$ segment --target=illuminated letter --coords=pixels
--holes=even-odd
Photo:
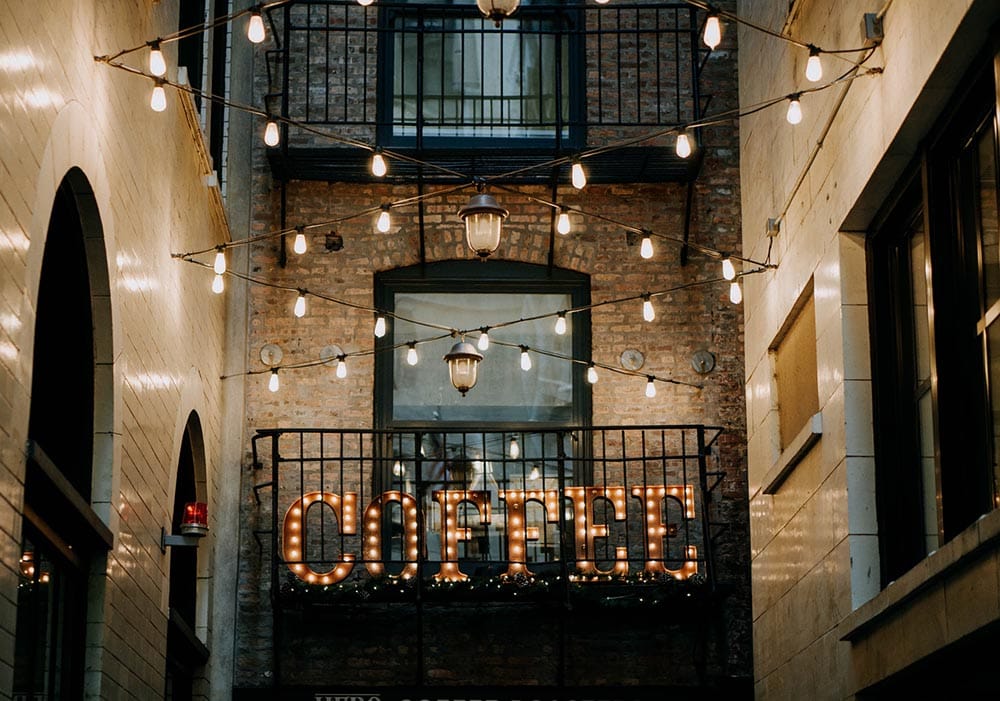
[[[409,494],[396,490],[385,492],[370,503],[365,512],[364,524],[363,547],[365,554],[365,565],[370,575],[377,576],[384,574],[384,564],[381,560],[382,554],[381,522],[382,510],[385,504],[397,501],[401,506],[403,521],[403,535],[407,562],[399,576],[406,580],[417,575],[418,565],[419,523],[416,499]],[[388,575],[392,579],[396,579],[396,575]]]
[[[697,572],[697,551],[695,546],[686,546],[685,551],[685,561],[681,568],[676,570],[668,569],[665,564],[663,549],[663,538],[668,535],[668,526],[662,522],[660,504],[668,497],[675,499],[681,504],[685,520],[695,519],[694,496],[694,488],[690,485],[682,486],[678,485],[664,486],[632,487],[632,496],[640,500],[643,507],[643,517],[646,524],[646,558],[645,573],[650,574],[667,573],[678,579],[685,579]]]
[[[319,573],[303,562],[304,531],[305,517],[311,504],[319,502],[330,507],[336,516],[342,534],[351,535],[356,534],[356,493],[346,492],[342,500],[338,494],[326,492],[311,492],[304,495],[290,506],[283,521],[282,556],[293,573],[301,579],[312,584],[332,584],[344,580],[353,569],[355,558],[353,554],[342,554],[341,563],[324,573]]]
[[[613,504],[614,520],[621,521],[626,520],[625,491],[623,487],[595,487],[566,487],[565,494],[572,500],[575,519],[577,573],[584,575],[624,575],[629,571],[626,548],[616,547],[616,560],[614,568],[608,571],[598,570],[595,563],[596,555],[595,538],[607,538],[607,524],[595,524],[594,503],[599,498],[607,499]]]
[[[540,533],[538,527],[527,527],[525,506],[527,502],[535,502],[542,505],[546,513],[546,520],[551,523],[559,521],[559,505],[558,490],[501,490],[498,498],[507,502],[508,567],[503,577],[512,577],[518,574],[533,576],[526,566],[526,540],[539,540]]]
[[[480,524],[487,524],[491,521],[489,491],[455,490],[436,490],[432,492],[432,497],[439,502],[443,514],[442,527],[441,565],[438,573],[433,576],[436,581],[454,582],[467,580],[468,576],[460,571],[457,562],[457,541],[467,541],[471,539],[470,529],[457,526],[457,506],[465,501],[475,505],[480,516]]]

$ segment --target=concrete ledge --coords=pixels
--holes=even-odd
[[[822,413],[815,413],[786,448],[781,453],[778,459],[764,476],[762,493],[767,494],[775,494],[796,466],[803,460],[810,450],[819,440],[822,435]]]

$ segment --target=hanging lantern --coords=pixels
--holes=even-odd
[[[450,378],[453,385],[463,396],[476,384],[479,364],[484,356],[471,344],[463,340],[455,344],[443,359],[448,363]]]
[[[477,0],[477,4],[483,15],[494,21],[496,26],[500,27],[503,20],[511,15],[515,12],[519,5],[520,0]]]
[[[465,222],[467,241],[470,248],[484,260],[499,247],[503,220],[508,216],[509,212],[500,206],[494,197],[488,194],[480,192],[472,196],[468,204],[459,211],[460,218]]]

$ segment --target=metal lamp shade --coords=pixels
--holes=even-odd
[[[477,4],[483,15],[494,21],[496,26],[500,26],[502,20],[514,13],[519,6],[520,0],[477,0]]]
[[[450,377],[453,386],[463,395],[476,384],[479,364],[484,356],[470,343],[462,341],[455,344],[448,353],[443,357],[448,364]]]
[[[459,210],[459,217],[465,222],[467,242],[470,248],[479,256],[485,259],[499,247],[503,221],[508,215],[508,210],[501,207],[490,194],[480,193],[471,197],[468,205]]]

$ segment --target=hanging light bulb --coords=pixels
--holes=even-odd
[[[803,115],[799,99],[800,95],[796,94],[789,98],[789,103],[786,118],[788,122],[793,125],[797,125],[802,121]]]
[[[644,232],[643,238],[641,242],[640,251],[640,256],[644,259],[648,259],[652,258],[654,254],[654,250],[650,234],[649,232]]]
[[[562,208],[557,219],[557,225],[556,227],[559,234],[566,235],[570,233],[571,229],[571,224],[568,212],[566,208]]]
[[[336,373],[336,377],[341,379],[346,378],[347,374],[347,368],[344,355],[337,356],[337,364],[335,372]]]
[[[272,369],[268,384],[268,388],[272,393],[277,392],[280,388],[280,381],[278,376],[278,372],[277,368]]]
[[[598,382],[599,376],[596,368],[594,364],[590,362],[587,372],[587,381],[591,384],[595,384]]]
[[[483,15],[494,21],[496,27],[500,27],[503,19],[508,17],[515,12],[520,3],[520,0],[476,0],[476,3]]]
[[[217,275],[221,275],[225,274],[227,267],[225,254],[223,247],[218,247],[214,260],[213,269]]]
[[[374,0],[357,0],[358,4],[366,7],[372,4],[373,4]]]
[[[521,346],[520,366],[523,371],[529,371],[532,367],[532,362],[530,357],[528,353],[528,348],[525,346]]]
[[[269,118],[266,124],[264,134],[264,141],[267,146],[274,147],[278,145],[280,141],[280,131],[277,122],[274,120]]]
[[[692,152],[692,149],[689,137],[686,130],[681,132],[677,135],[675,147],[676,154],[681,158],[686,158],[690,156]]]
[[[516,460],[520,455],[520,447],[516,437],[512,435],[509,442],[508,453],[509,457]]]
[[[298,230],[293,241],[293,250],[296,254],[301,255],[307,251],[307,242],[303,230]]]
[[[217,274],[213,277],[212,288],[213,293],[217,294],[221,294],[224,290],[225,287],[223,275]]]
[[[380,150],[375,150],[372,156],[370,166],[371,172],[373,176],[381,178],[387,174],[387,164],[385,159]]]
[[[807,61],[805,74],[807,79],[811,82],[817,82],[821,80],[823,75],[823,70],[818,48],[814,46],[809,46],[809,56]]]
[[[730,257],[727,255],[723,257],[722,264],[722,273],[725,280],[734,280],[736,276],[736,271],[733,263]]]
[[[531,471],[529,472],[528,479],[534,481],[540,480],[541,474],[538,465],[533,465]],[[598,0],[599,3],[602,0]],[[608,0],[604,0],[605,3]]]
[[[390,209],[388,205],[383,205],[379,214],[376,224],[376,229],[381,233],[387,233],[391,227]]]
[[[488,327],[484,327],[480,329],[480,335],[477,342],[477,346],[480,351],[487,351],[490,345],[490,340],[488,332]]]
[[[650,322],[655,319],[655,311],[649,294],[644,295],[643,308],[643,317],[645,321]]]
[[[703,42],[713,50],[721,43],[721,24],[718,14],[710,14],[706,21],[703,37]]]
[[[156,112],[163,112],[166,108],[167,105],[165,89],[162,81],[157,81],[152,91],[150,101],[150,108]]]
[[[730,301],[734,304],[740,304],[743,298],[741,286],[738,280],[734,280],[730,285]]]
[[[258,44],[264,41],[265,37],[265,29],[259,6],[251,12],[247,30],[247,37],[253,44]]]
[[[374,329],[374,335],[378,338],[383,338],[386,334],[386,320],[384,316],[380,314],[376,319]]]
[[[556,334],[561,336],[566,334],[567,329],[566,312],[559,312],[557,318],[554,330]]]
[[[306,309],[305,290],[300,290],[294,306],[294,315],[299,318],[305,317]]]
[[[160,78],[166,74],[167,67],[163,52],[160,47],[160,43],[158,40],[150,43],[149,65],[149,73]]]
[[[657,393],[657,390],[655,386],[653,376],[647,376],[647,383],[645,389],[645,396],[649,398],[655,397]]]
[[[467,244],[483,261],[500,246],[502,230],[502,223],[508,217],[509,212],[498,204],[495,198],[481,191],[471,197],[468,204],[459,210],[458,214],[465,224]]]
[[[478,367],[483,358],[482,354],[478,352],[474,346],[464,340],[457,342],[443,358],[448,365],[450,379],[454,387],[463,395],[477,383]]]
[[[574,161],[572,165],[571,172],[572,185],[579,190],[584,188],[587,183],[587,177],[582,165],[579,161]]]
[[[406,357],[406,361],[409,365],[413,366],[417,365],[419,361],[419,357],[416,348],[415,342],[410,342],[408,345],[408,349]]]

